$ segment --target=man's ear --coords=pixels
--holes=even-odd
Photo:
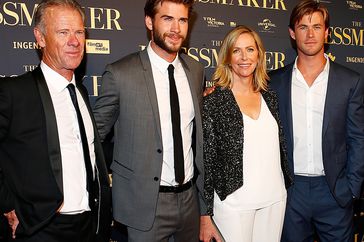
[[[294,29],[293,31],[290,27],[289,29],[289,33],[292,39],[296,40],[295,35]]]
[[[47,45],[46,44],[45,40],[44,35],[40,29],[38,28],[34,28],[33,32],[37,42],[41,48],[43,48]]]
[[[153,26],[152,19],[150,16],[145,16],[145,24],[147,28],[151,31],[153,30]]]

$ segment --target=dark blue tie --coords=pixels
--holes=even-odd
[[[176,182],[182,185],[184,181],[185,176],[184,171],[184,160],[183,151],[182,138],[180,126],[181,122],[180,121],[180,111],[178,95],[175,83],[174,74],[174,67],[171,63],[168,67],[168,71],[170,88],[170,105],[171,111],[172,131],[173,135],[174,155],[174,162],[175,178]]]

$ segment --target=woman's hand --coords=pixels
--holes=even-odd
[[[217,229],[213,223],[210,216],[200,216],[200,234],[199,236],[201,241],[206,242],[214,241],[213,240],[214,238],[216,242],[222,242],[222,238],[221,238]]]

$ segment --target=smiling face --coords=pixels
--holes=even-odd
[[[231,58],[230,64],[232,69],[234,80],[244,79],[248,79],[252,81],[254,76],[254,72],[258,64],[259,55],[256,43],[252,35],[248,33],[244,33],[239,36],[232,49]]]
[[[44,63],[68,80],[71,80],[75,69],[79,66],[83,58],[85,42],[85,31],[82,17],[78,11],[69,7],[57,6],[53,6],[46,9],[44,17],[45,28],[44,31],[36,27],[34,31],[35,36],[38,43],[42,49],[42,59]]]
[[[159,3],[156,14],[155,13],[154,19],[147,15],[145,18],[145,22],[147,27],[151,32],[152,39],[151,40],[151,46],[156,53],[160,56],[168,61],[173,60],[181,48],[183,42],[186,38],[188,30],[188,21],[189,11],[187,6],[167,1],[162,2],[164,3]]]
[[[298,55],[310,56],[323,55],[324,51],[324,46],[325,40],[328,35],[328,29],[325,29],[324,17],[321,12],[315,12],[311,15],[304,15],[302,19],[295,24],[294,30],[289,29],[290,35],[295,41],[297,46]]]

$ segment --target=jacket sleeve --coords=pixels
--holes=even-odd
[[[100,137],[102,143],[113,127],[119,115],[119,81],[116,75],[116,70],[114,70],[113,65],[108,65],[103,75],[100,94],[95,103],[94,110],[93,112]]]
[[[203,145],[204,163],[205,174],[204,179],[204,195],[205,201],[207,208],[207,214],[211,216],[213,215],[214,186],[213,175],[213,167],[217,157],[217,152],[216,135],[214,127],[214,120],[211,113],[211,103],[208,102],[209,99],[204,99],[203,106],[203,133],[204,143]]]
[[[9,129],[11,110],[10,112],[11,100],[10,96],[8,93],[8,88],[5,87],[7,80],[6,78],[4,79],[0,79],[0,146],[4,141]],[[10,211],[14,209],[14,198],[13,194],[10,190],[5,180],[5,176],[4,172],[3,167],[6,161],[3,157],[0,156],[0,213],[2,214]]]
[[[13,195],[7,185],[5,181],[3,171],[0,166],[0,198],[1,196],[0,203],[0,214],[3,214],[9,212],[14,209],[14,199]]]
[[[356,85],[353,89],[350,97],[349,98],[348,107],[346,116],[347,122],[348,165],[348,171],[347,176],[349,181],[349,185],[352,193],[355,197],[359,197],[364,178],[364,82],[363,77],[359,77]]]

